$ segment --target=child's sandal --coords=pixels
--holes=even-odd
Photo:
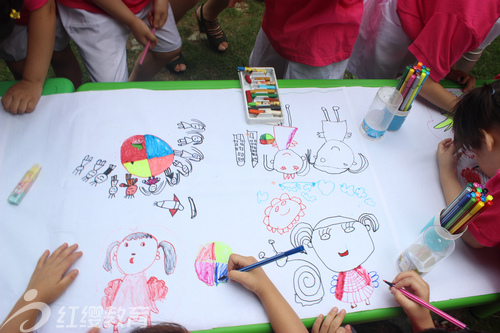
[[[175,68],[177,65],[184,64],[185,66],[185,60],[182,54],[183,53],[179,53],[179,56],[173,60],[169,62],[165,65],[165,68],[169,70],[171,73],[176,74],[180,74],[184,73],[185,70],[176,71]]]
[[[204,32],[207,36],[208,41],[213,49],[219,52],[224,52],[227,48],[223,50],[220,50],[219,47],[223,42],[227,42],[228,40],[217,19],[212,21],[205,20],[203,14],[203,8],[204,4],[195,8],[195,15],[197,19],[200,33]],[[198,8],[200,8],[200,15],[198,18]]]

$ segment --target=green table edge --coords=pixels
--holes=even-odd
[[[49,95],[63,93],[71,93],[76,91],[71,81],[65,78],[50,78],[45,81],[42,93],[42,95]],[[8,89],[14,84],[19,81],[0,81],[0,96],[3,96]]]
[[[77,92],[85,91],[106,90],[129,89],[168,90],[183,90],[206,89],[224,89],[241,88],[239,80],[199,80],[197,81],[160,81],[138,82],[122,82],[100,83],[85,83],[77,89]],[[321,88],[344,87],[361,86],[366,87],[397,86],[398,80],[368,80],[346,79],[344,80],[278,80],[278,84],[280,88],[305,88],[310,87]],[[444,87],[459,88],[460,86],[451,81],[443,81]]]

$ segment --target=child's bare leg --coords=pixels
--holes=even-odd
[[[54,51],[51,62],[52,67],[57,77],[64,77],[70,80],[74,84],[75,89],[79,87],[82,83],[82,75],[80,67],[76,58],[74,54],[71,49],[69,43],[66,48],[61,51]]]
[[[138,56],[131,74],[130,75],[128,81],[148,81],[152,79],[165,65],[179,55],[181,49],[180,48],[174,51],[164,53],[156,52],[149,50],[145,57],[142,65],[139,65],[140,58],[142,57],[142,53]]]

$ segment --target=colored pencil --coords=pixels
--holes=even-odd
[[[143,62],[148,51],[151,43],[152,42],[148,40],[148,41],[141,57],[139,63],[140,66],[142,66]],[[152,32],[154,36],[156,30],[153,26],[151,33]]]
[[[397,289],[404,295],[411,300],[435,313],[450,322],[455,325],[461,329],[466,329],[467,325],[461,322],[455,318],[449,315],[428,303],[421,299],[415,295],[402,288]],[[391,287],[394,287],[394,284],[389,282],[385,280],[382,280],[386,283]]]

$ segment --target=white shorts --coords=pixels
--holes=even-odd
[[[15,25],[10,35],[0,43],[0,58],[8,62],[13,62],[25,59],[27,55],[28,35],[28,25]],[[64,50],[67,46],[69,42],[69,37],[64,29],[59,17],[57,15],[56,20],[56,32],[54,48],[56,52]]]
[[[358,37],[356,41],[347,67],[348,71],[354,74],[361,79],[395,79],[399,74],[403,72],[406,66],[413,63],[417,59],[407,50],[412,41],[403,30],[399,17],[396,10],[397,4],[397,0],[365,0],[364,5],[363,16]]]
[[[282,57],[274,50],[262,28],[259,31],[255,44],[250,56],[249,63],[249,67],[274,67],[277,79],[342,79],[344,75],[347,66],[348,60],[344,60],[340,62],[333,63],[326,66],[312,66],[290,61]]]
[[[95,13],[84,10],[71,8],[58,3],[58,8],[63,25],[71,38],[77,46],[90,77],[93,82],[124,82],[128,80],[128,75],[126,45],[131,32],[125,25],[108,15]],[[155,32],[158,42],[152,51],[163,53],[174,51],[180,48],[182,43],[170,5],[169,4],[168,18],[163,27]],[[149,26],[146,14],[153,9],[153,0],[144,9],[137,13],[136,17],[140,18]]]

